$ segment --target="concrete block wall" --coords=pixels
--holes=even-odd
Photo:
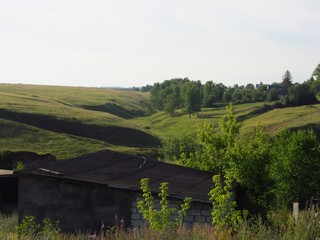
[[[206,203],[196,202],[193,201],[190,209],[184,219],[183,224],[188,227],[191,227],[194,223],[203,224],[211,224],[212,220],[211,212],[212,208],[210,203]],[[143,200],[140,194],[135,194],[137,195],[133,195],[133,198],[131,202],[131,227],[139,227],[144,226],[147,224],[139,210],[137,206],[137,202]],[[179,210],[182,202],[182,200],[173,199],[169,199],[169,208],[177,208],[176,213]],[[160,210],[161,206],[159,199],[155,199],[154,208]],[[172,217],[177,218],[177,215]]]
[[[130,209],[132,192],[127,190],[110,188],[103,185],[76,181],[71,181],[62,179],[37,177],[19,176],[19,208],[18,212],[20,220],[25,216],[35,216],[38,222],[45,218],[49,218],[54,221],[59,219],[59,225],[63,231],[70,232],[79,230],[86,232],[89,230],[99,230],[102,222],[107,226],[115,226],[115,214],[120,219],[130,219],[131,214]],[[129,227],[130,222],[125,222],[125,227]]]

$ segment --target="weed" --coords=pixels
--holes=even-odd
[[[155,209],[154,204],[154,199],[149,186],[149,178],[145,178],[141,180],[141,189],[143,193],[143,200],[138,202],[138,207],[139,211],[143,214],[144,219],[145,219],[149,222],[151,229],[158,230],[156,231],[161,231],[168,228],[171,229],[178,226],[182,224],[183,219],[186,215],[191,206],[192,198],[185,198],[181,206],[181,210],[178,211],[178,217],[175,218],[173,217],[176,211],[176,208],[169,208],[167,199],[168,195],[167,191],[168,189],[168,183],[166,182],[160,184],[160,193],[158,194],[160,201],[161,209],[159,210]]]

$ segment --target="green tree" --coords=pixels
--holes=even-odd
[[[243,89],[239,88],[236,88],[232,95],[232,99],[234,103],[241,103],[243,98]]]
[[[180,106],[180,90],[178,86],[176,85],[172,85],[166,89],[166,97],[164,101],[164,111],[172,116],[174,115],[176,109],[177,110]]]
[[[191,117],[191,114],[195,113],[201,110],[201,100],[202,102],[201,93],[201,89],[197,83],[192,81],[185,83],[182,87],[182,97],[185,111],[189,114],[189,117]]]
[[[241,217],[241,211],[236,210],[236,202],[232,199],[234,198],[233,193],[233,186],[232,188],[233,181],[233,177],[230,171],[223,177],[219,174],[213,175],[213,181],[216,186],[209,191],[210,200],[212,203],[213,208],[212,211],[212,223],[216,230],[221,230],[230,229],[236,231],[238,227],[238,223],[242,221]]]
[[[320,78],[316,78],[318,79],[316,80],[311,83],[310,90],[315,94],[319,94],[320,92]]]
[[[248,89],[255,89],[254,85],[252,83],[248,83],[245,88]]]
[[[267,96],[267,101],[271,102],[272,101],[278,100],[279,99],[278,96],[277,90],[276,88],[272,88],[268,91]]]
[[[310,79],[307,82],[307,83],[310,87],[310,90],[316,95],[320,93],[320,64],[318,64],[318,65],[314,70],[312,74]]]
[[[317,78],[314,80],[320,80],[320,64],[318,64],[318,65],[314,70],[312,74],[312,77]]]
[[[212,222],[216,229],[227,228],[236,229],[236,222],[239,221],[240,212],[236,210],[236,204],[233,198],[233,191],[232,184],[235,180],[235,163],[232,157],[233,149],[242,124],[238,122],[235,116],[232,104],[231,104],[226,107],[227,113],[220,121],[220,131],[218,134],[212,124],[205,124],[199,132],[198,135],[198,140],[202,147],[188,158],[187,156],[182,154],[178,162],[183,165],[184,165],[214,172],[213,180],[215,187],[210,191],[209,195],[212,202],[213,212],[212,210],[213,220]]]
[[[275,201],[274,206],[278,208],[285,207],[291,207],[292,202],[295,201],[300,197],[311,198],[320,196],[320,180],[319,176],[320,168],[320,142],[313,130],[309,129],[310,130],[300,130],[293,132],[294,131],[285,130],[278,134],[272,148],[272,161],[269,168],[270,170],[270,175],[275,184],[274,189]]]
[[[292,86],[292,78],[291,74],[289,70],[286,70],[282,78],[282,81],[281,86],[284,88],[288,88]]]
[[[235,163],[235,168],[234,172],[236,181],[241,185],[239,188],[239,197],[238,201],[241,208],[247,209],[251,214],[258,213],[264,217],[270,202],[270,198],[269,189],[271,185],[271,182],[268,174],[267,167],[269,165],[271,156],[270,152],[271,146],[271,140],[265,129],[261,127],[256,127],[248,134],[241,136],[235,144],[232,155],[233,160]]]
[[[317,100],[314,94],[310,89],[310,86],[306,83],[302,83],[304,84],[296,84],[289,88],[289,95],[287,96],[285,96],[281,99],[284,106],[297,106],[302,105],[313,104],[317,103]]]
[[[178,160],[181,156],[182,154],[188,158],[190,158],[192,154],[197,151],[198,145],[198,144],[193,136],[182,136],[180,137],[169,137],[166,139],[162,140],[162,147],[160,152],[164,159],[172,161],[173,160]]]
[[[181,155],[178,163],[185,166],[211,171],[218,173],[224,174],[224,172],[232,167],[232,162],[230,158],[233,147],[240,130],[242,123],[238,122],[235,116],[232,104],[226,106],[227,114],[223,116],[219,123],[220,128],[220,132],[217,132],[217,129],[211,124],[204,124],[199,131],[197,136],[200,148],[199,146],[193,154],[185,154]]]
[[[163,110],[164,106],[164,91],[163,91],[161,86],[160,83],[155,83],[151,89],[151,100],[152,106],[161,111]]]
[[[232,102],[232,95],[234,91],[234,88],[229,87],[229,88],[224,89],[223,98],[222,97],[222,102],[228,103]]]

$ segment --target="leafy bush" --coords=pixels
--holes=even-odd
[[[221,230],[230,229],[236,232],[238,226],[241,222],[241,211],[236,210],[236,202],[232,198],[232,178],[230,179],[227,174],[225,179],[220,175],[218,174],[213,176],[213,180],[215,187],[209,192],[210,200],[212,203],[213,210],[212,211],[212,223],[216,230]]]
[[[143,200],[138,202],[138,207],[139,211],[143,214],[144,219],[146,219],[149,223],[151,228],[158,231],[161,231],[168,228],[174,228],[182,224],[183,219],[186,215],[191,206],[192,199],[188,197],[184,199],[183,203],[181,205],[181,210],[178,211],[178,216],[173,220],[176,209],[174,208],[169,208],[167,199],[168,195],[167,191],[168,189],[168,183],[166,182],[160,184],[160,193],[158,194],[160,201],[161,209],[159,210],[155,209],[154,204],[154,199],[149,186],[149,178],[145,178],[141,180],[141,189],[143,193]]]
[[[57,221],[53,222],[53,221],[47,218],[43,219],[42,221],[42,225],[36,223],[36,220],[34,216],[25,216],[21,223],[16,228],[18,236],[22,237],[22,239],[39,239],[54,240],[59,238],[60,232],[61,232],[59,227],[58,226],[59,222]]]
[[[190,154],[195,152],[198,146],[198,145],[194,137],[188,136],[183,136],[179,137],[170,137],[162,141],[162,148],[160,152],[164,159],[169,160],[177,160],[181,157],[181,153],[186,155],[186,157],[190,157]]]
[[[288,130],[283,131],[277,136],[273,145],[272,146],[272,160],[269,169],[270,175],[275,184],[273,188],[273,192],[275,196],[273,206],[278,209],[291,207],[292,202],[297,200],[298,198],[303,197],[309,199],[320,196],[320,180],[318,176],[320,169],[320,142],[315,132],[311,129],[307,130],[299,130],[295,132]]]

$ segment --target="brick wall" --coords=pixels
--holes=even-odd
[[[190,209],[187,214],[187,215],[184,219],[183,224],[188,227],[192,226],[195,223],[203,224],[205,223],[209,224],[212,222],[212,218],[211,213],[212,208],[210,203],[206,203],[196,202],[193,201]],[[143,218],[142,214],[139,213],[139,209],[137,207],[137,202],[141,200],[143,200],[142,199],[141,195],[137,194],[132,196],[133,197],[131,205],[131,227],[137,227],[146,225],[146,221]],[[178,210],[180,210],[180,206],[182,202],[181,200],[173,199],[169,199],[169,207],[172,208],[176,208],[178,213]],[[161,209],[160,201],[156,199],[155,200],[155,205],[154,205],[156,209]],[[175,215],[174,218],[176,217]]]

